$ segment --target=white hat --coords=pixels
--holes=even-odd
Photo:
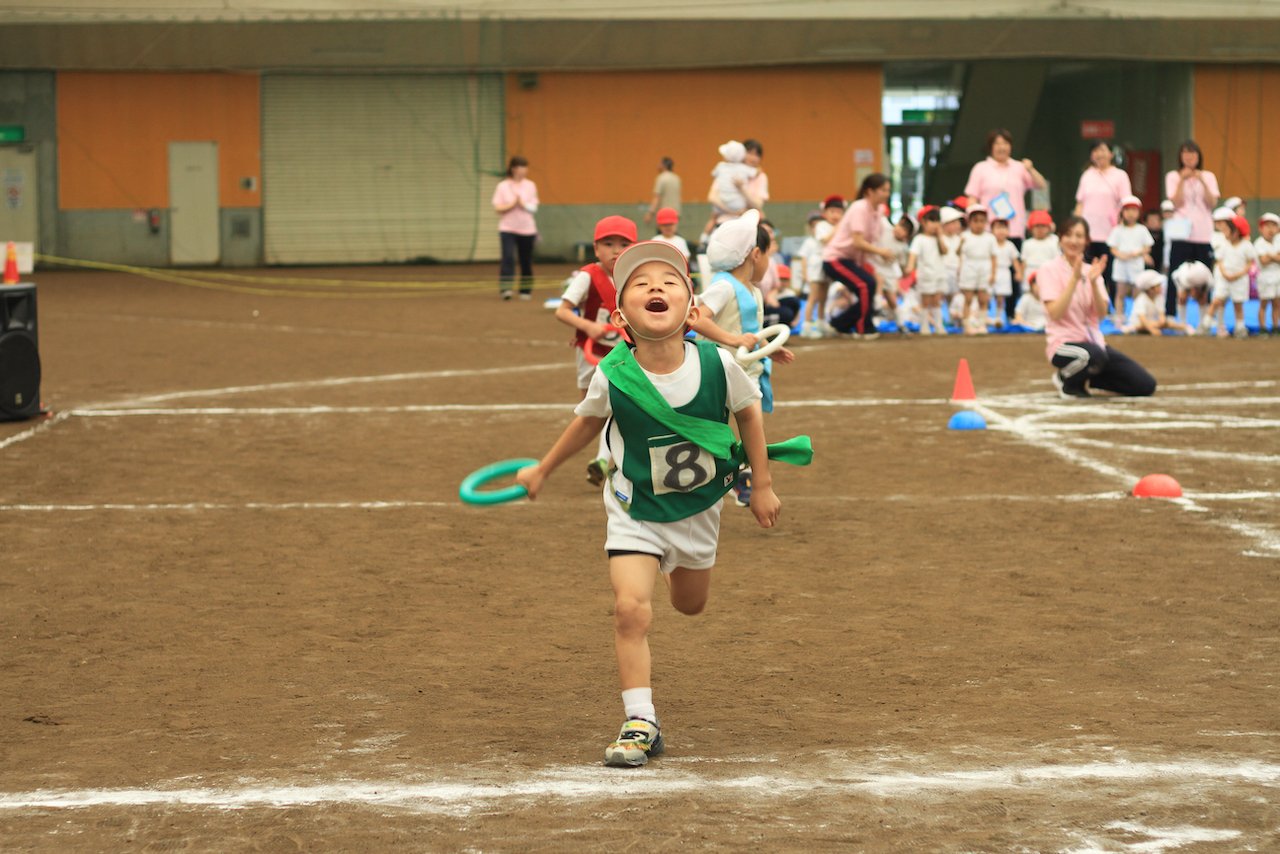
[[[1258,223],[1270,222],[1280,226],[1280,217],[1273,213],[1268,212],[1261,215]]]
[[[1162,212],[1172,212],[1176,210],[1174,203],[1170,200],[1166,199],[1161,202],[1160,208]]]
[[[1212,216],[1213,221],[1231,221],[1237,216],[1234,210],[1225,206],[1220,206],[1213,211]]]
[[[719,146],[718,150],[723,160],[728,162],[737,163],[744,162],[746,151],[744,144],[735,140],[731,140]]]
[[[1241,205],[1243,202],[1240,197],[1233,196],[1228,198],[1222,202],[1222,207],[1233,209]]]
[[[979,203],[968,205],[964,212],[965,216],[969,216],[976,213],[988,214],[988,207]]]
[[[1164,276],[1157,271],[1153,270],[1143,270],[1136,276],[1133,284],[1138,290],[1142,291],[1159,286],[1163,286],[1166,280]]]
[[[1185,290],[1189,288],[1208,286],[1213,280],[1213,274],[1207,266],[1199,261],[1190,261],[1184,263],[1174,270],[1171,277],[1178,290]]]
[[[940,220],[943,225],[963,219],[965,215],[959,210],[950,206],[943,206],[940,211]]]
[[[692,295],[692,286],[688,273],[687,260],[682,252],[675,246],[663,241],[652,240],[636,243],[626,248],[618,257],[615,263],[614,274],[619,302],[623,290],[631,277],[640,266],[651,261],[658,261],[668,264],[678,272]]]
[[[1140,209],[1144,206],[1141,200],[1137,195],[1126,195],[1121,201],[1120,207],[1122,208],[1132,206]]]
[[[734,270],[743,263],[757,243],[760,215],[758,210],[748,210],[740,216],[721,225],[712,233],[707,248],[707,254],[712,270],[717,272]]]

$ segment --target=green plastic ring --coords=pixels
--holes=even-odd
[[[510,502],[527,496],[527,490],[517,483],[501,489],[481,491],[480,488],[491,481],[504,476],[511,475],[528,466],[537,464],[539,460],[528,458],[519,458],[497,462],[477,470],[469,475],[463,480],[459,489],[459,498],[466,503],[476,505],[490,505]]]

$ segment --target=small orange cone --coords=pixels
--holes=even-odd
[[[976,396],[967,359],[961,357],[958,367],[952,397],[952,401],[969,400],[976,400]]]
[[[1132,490],[1132,496],[1139,497],[1177,498],[1182,497],[1182,490],[1179,483],[1172,477],[1164,474],[1150,474],[1141,478]]]
[[[18,270],[16,246],[14,242],[10,241],[7,245],[3,276],[3,284],[7,285],[19,283],[19,274]]]

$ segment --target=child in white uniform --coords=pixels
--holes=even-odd
[[[940,209],[941,239],[946,249],[943,259],[945,274],[945,294],[960,297],[960,308],[956,307],[954,299],[949,309],[949,316],[951,325],[964,329],[964,320],[962,312],[964,299],[958,288],[958,275],[960,263],[959,252],[962,232],[964,227],[964,215],[959,209],[949,206],[945,206]]]
[[[630,248],[617,259],[618,300],[611,321],[627,330],[636,346],[619,348],[605,358],[572,422],[539,463],[521,470],[516,479],[535,500],[549,475],[607,430],[611,461],[610,483],[604,488],[610,577],[615,595],[613,616],[616,653],[626,720],[617,739],[605,749],[606,766],[638,767],[665,749],[651,689],[651,656],[648,641],[656,577],[664,574],[673,607],[692,616],[705,609],[719,536],[721,500],[743,454],[734,452],[728,414],[733,411],[745,456],[756,473],[750,509],[761,528],[775,525],[781,505],[772,487],[758,391],[729,354],[709,345],[686,342],[682,334],[698,315],[683,256],[671,245],[650,240]],[[687,421],[676,433],[664,420],[674,408]]]
[[[1136,196],[1130,195],[1122,198],[1121,221],[1113,227],[1106,241],[1112,256],[1112,275],[1115,286],[1115,295],[1113,301],[1114,321],[1118,326],[1122,322],[1126,297],[1138,276],[1152,260],[1151,255],[1154,240],[1147,228],[1138,222],[1142,209],[1141,200]]]
[[[914,224],[909,217],[903,216],[897,224],[891,224],[886,216],[883,221],[878,246],[891,250],[894,254],[891,258],[869,253],[867,258],[877,279],[877,300],[884,299],[882,308],[897,320],[900,290],[898,286],[899,281],[903,276],[908,257],[909,243]],[[898,322],[899,331],[905,331],[902,323]]]
[[[1042,302],[1039,297],[1038,286],[1034,278],[1028,278],[1028,290],[1021,295],[1015,307],[1014,323],[1025,329],[1038,332],[1043,332],[1047,321],[1047,313]]]
[[[966,334],[985,333],[990,293],[995,281],[996,269],[996,239],[986,228],[988,216],[986,208],[981,205],[972,205],[967,209],[968,229],[962,236],[959,253],[958,287],[965,296],[963,312]]]
[[[1259,300],[1258,317],[1259,335],[1266,331],[1266,311],[1269,303],[1271,310],[1271,335],[1280,334],[1280,217],[1273,213],[1264,213],[1259,220],[1259,229],[1260,235],[1255,242],[1255,249],[1258,255],[1259,270],[1257,283]]]
[[[1249,297],[1249,273],[1251,266],[1259,261],[1254,245],[1248,241],[1250,229],[1247,220],[1235,214],[1231,220],[1221,223],[1224,239],[1220,250],[1214,254],[1216,271],[1210,315],[1218,319],[1218,337],[1227,337],[1225,318],[1225,304],[1229,299],[1234,305],[1234,335],[1238,338],[1245,338],[1249,334],[1244,322],[1244,305]]]
[[[1132,309],[1122,331],[1126,334],[1138,333],[1158,336],[1166,329],[1173,329],[1192,336],[1196,331],[1186,324],[1167,318],[1164,297],[1165,277],[1154,270],[1144,270],[1136,276],[1133,285],[1137,294],[1134,299]]]
[[[757,169],[745,163],[746,150],[744,144],[735,140],[731,140],[719,147],[719,152],[723,160],[712,169],[717,213],[738,216],[748,208],[748,200],[741,187],[759,173]]]
[[[994,291],[996,303],[996,327],[1004,327],[1006,314],[1006,300],[1012,296],[1012,282],[1015,274],[1021,282],[1023,275],[1021,257],[1018,247],[1009,239],[1009,225],[1006,220],[998,219],[992,223],[992,233],[996,241],[996,273],[994,285]]]
[[[807,292],[804,321],[802,331],[804,337],[812,339],[835,334],[826,319],[831,315],[824,313],[828,299],[828,290],[830,283],[823,269],[822,251],[835,233],[835,228],[845,213],[844,199],[836,194],[824,199],[820,218],[816,221],[811,219],[812,231],[812,244],[807,239],[805,245]]]
[[[946,267],[944,259],[947,248],[940,234],[940,215],[938,210],[932,208],[918,214],[921,232],[911,240],[906,271],[908,275],[915,273],[916,279],[915,289],[919,295],[923,317],[920,324],[920,335],[947,334],[943,322],[941,305],[946,286]]]
[[[1040,210],[1029,213],[1028,224],[1031,235],[1022,242],[1021,254],[1026,280],[1032,279],[1035,272],[1044,264],[1054,259],[1060,254],[1057,235],[1053,233],[1053,221],[1047,211]]]
[[[672,208],[662,208],[656,212],[655,221],[660,233],[650,239],[668,243],[677,247],[688,260],[690,256],[690,249],[686,240],[676,232],[679,225],[679,213]]]

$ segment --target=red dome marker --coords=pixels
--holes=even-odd
[[[1152,474],[1142,477],[1132,490],[1132,496],[1139,497],[1176,498],[1182,497],[1182,490],[1179,483],[1172,477],[1162,474]]]

